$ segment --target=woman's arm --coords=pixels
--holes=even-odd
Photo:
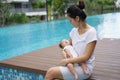
[[[85,50],[85,54],[81,56],[74,58],[70,58],[66,60],[64,59],[59,63],[62,65],[66,65],[68,63],[73,63],[84,62],[88,60],[91,56],[95,48],[96,42],[98,41],[95,41],[88,43]]]
[[[72,45],[72,39],[71,38],[69,39],[70,45]]]

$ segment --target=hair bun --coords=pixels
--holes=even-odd
[[[83,0],[80,0],[78,5],[77,5],[80,9],[84,10],[82,9],[85,9],[85,4]]]

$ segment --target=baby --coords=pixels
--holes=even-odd
[[[65,59],[69,58],[76,57],[79,55],[77,54],[72,46],[72,44],[71,46],[69,40],[65,40],[65,39],[61,41],[59,45],[61,49],[62,47],[63,50],[62,55]],[[78,80],[78,75],[75,69],[74,70],[74,65],[72,63],[68,63],[66,66],[68,67],[71,73],[75,76],[75,80]],[[79,66],[80,64],[82,68],[84,73],[87,74],[88,74],[86,64],[84,63],[79,63]]]

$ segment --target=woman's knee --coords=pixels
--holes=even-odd
[[[54,75],[54,71],[55,73],[54,67],[53,67],[49,69],[48,70],[46,74],[46,78],[52,78]]]
[[[45,76],[45,80],[52,80],[53,70],[51,67],[50,70],[49,68]],[[51,73],[52,73],[52,74],[51,75]]]
[[[52,79],[57,78],[62,78],[62,75],[59,68],[57,67],[53,67],[49,69],[46,74],[46,78]]]
[[[52,68],[48,69],[47,74],[49,74],[53,75],[55,71],[55,68],[53,66]]]

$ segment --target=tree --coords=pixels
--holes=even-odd
[[[32,2],[32,7],[35,8],[41,8],[45,7],[45,2],[39,1],[37,2]]]
[[[47,0],[48,4],[48,9],[49,7],[48,12],[49,17],[51,20],[51,17],[55,17],[56,15],[59,16],[63,16],[64,15],[69,3],[71,2],[72,3],[76,3],[80,0]]]
[[[115,5],[114,1],[116,0],[84,0],[86,4],[86,9],[87,13],[91,15],[92,14],[104,13],[105,10],[114,10],[115,6]]]
[[[5,24],[5,22],[6,16],[10,7],[10,5],[9,4],[4,2],[1,0],[0,1],[0,12],[1,16],[0,17],[1,17],[0,21],[1,19],[0,24],[1,22],[0,26],[4,26]]]
[[[103,13],[103,10],[107,8],[109,6],[114,5],[114,0],[99,0],[97,1],[98,5],[102,6],[101,7],[101,13]]]

